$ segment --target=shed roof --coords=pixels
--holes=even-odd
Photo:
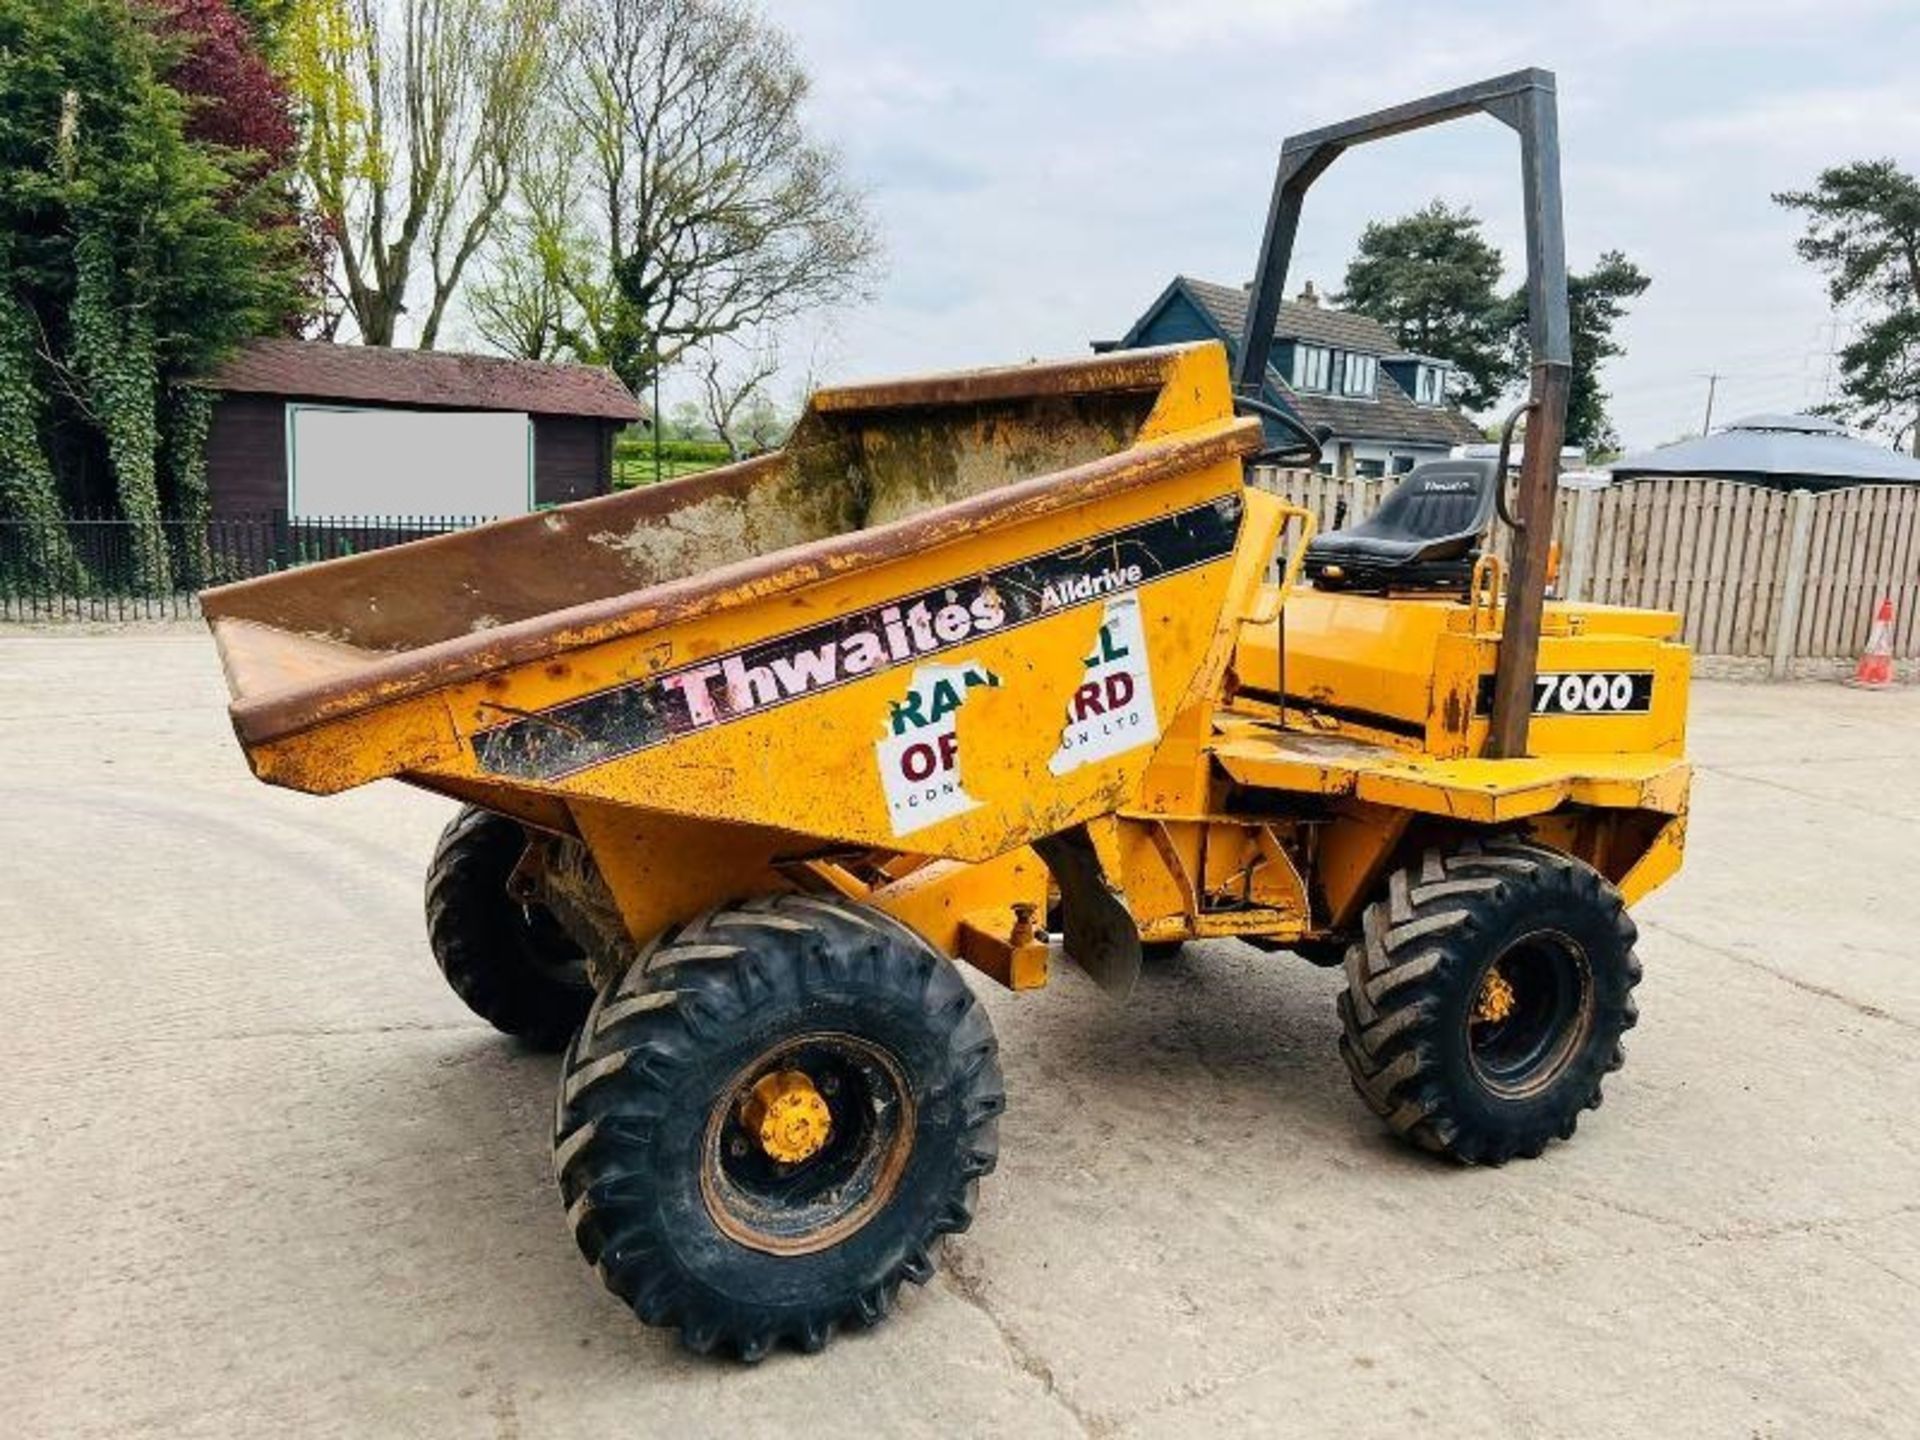
[[[550,363],[488,356],[271,338],[246,343],[213,372],[190,383],[215,391],[287,395],[313,399],[373,402],[415,407],[508,411],[632,421],[643,418],[643,409],[614,373],[601,366]]]
[[[1624,458],[1607,467],[1617,480],[1648,476],[1712,476],[1824,486],[1871,483],[1920,483],[1920,460],[1858,439],[1837,423],[1820,416],[1767,414],[1743,418],[1712,434],[1674,443]]]

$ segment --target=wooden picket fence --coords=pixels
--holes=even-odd
[[[1554,531],[1561,552],[1560,593],[1569,599],[1673,610],[1682,616],[1684,637],[1699,657],[1728,660],[1733,670],[1762,670],[1776,676],[1830,672],[1857,659],[1880,601],[1892,599],[1895,615],[1895,660],[1920,661],[1920,486],[1864,486],[1826,492],[1784,491],[1727,480],[1684,478],[1622,482],[1602,490],[1560,491]],[[1356,522],[1374,510],[1396,480],[1345,478],[1294,470],[1262,469],[1254,483],[1312,511],[1323,529]],[[1504,553],[1508,537],[1497,532],[1494,543]]]

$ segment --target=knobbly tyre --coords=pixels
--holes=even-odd
[[[957,966],[1020,990],[1046,983],[1056,927],[1064,954],[1124,996],[1148,947],[1223,935],[1345,968],[1341,1048],[1363,1100],[1402,1137],[1459,1161],[1500,1163],[1569,1136],[1621,1058],[1639,973],[1627,907],[1677,871],[1685,833],[1687,657],[1671,614],[1542,600],[1568,352],[1551,77],[1532,70],[1294,139],[1285,146],[1241,354],[1257,357],[1237,390],[1215,343],[820,391],[783,451],[715,472],[208,592],[202,602],[227,667],[235,729],[260,779],[321,795],[389,777],[459,800],[427,882],[432,948],[454,989],[481,1017],[534,1045],[563,1049],[552,1156],[567,1220],[587,1260],[644,1321],[749,1359],[881,1319],[902,1282],[929,1278],[939,1237],[969,1225],[978,1181],[994,1168],[1004,1095],[992,1029]],[[1421,467],[1365,525],[1315,539],[1307,514],[1243,483],[1243,465],[1263,455],[1312,460],[1316,443],[1259,391],[1301,195],[1344,147],[1423,124],[1484,111],[1520,131],[1527,184],[1534,375],[1516,504],[1507,505],[1505,462]],[[1482,549],[1496,513],[1511,511],[1510,568]]]

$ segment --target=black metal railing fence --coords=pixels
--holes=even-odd
[[[195,593],[205,588],[394,545],[483,523],[487,516],[293,518],[271,513],[192,519],[174,516],[146,523],[109,515],[77,514],[52,523],[0,517],[0,621],[58,622],[185,618],[196,615]]]

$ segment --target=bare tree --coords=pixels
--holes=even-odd
[[[557,122],[543,132],[567,137],[574,183],[564,204],[527,197],[568,306],[562,339],[573,354],[611,366],[636,393],[647,389],[656,373],[714,339],[767,331],[802,312],[862,297],[877,267],[880,249],[862,196],[844,177],[838,155],[808,137],[800,112],[810,84],[786,37],[742,0],[563,0],[560,70],[551,87]]]
[[[765,453],[784,444],[793,427],[794,417],[780,409],[769,394],[762,389],[751,397],[738,423],[747,454],[756,455]]]
[[[758,345],[742,345],[718,338],[689,353],[689,361],[701,384],[704,414],[734,461],[766,447],[764,414],[773,408],[764,388],[780,369],[779,348],[770,339]]]
[[[338,249],[341,298],[366,344],[391,345],[417,273],[424,268],[430,289],[418,344],[431,350],[451,299],[502,209],[544,72],[555,0],[313,0],[294,11],[290,69],[306,132],[301,168],[315,206]]]

